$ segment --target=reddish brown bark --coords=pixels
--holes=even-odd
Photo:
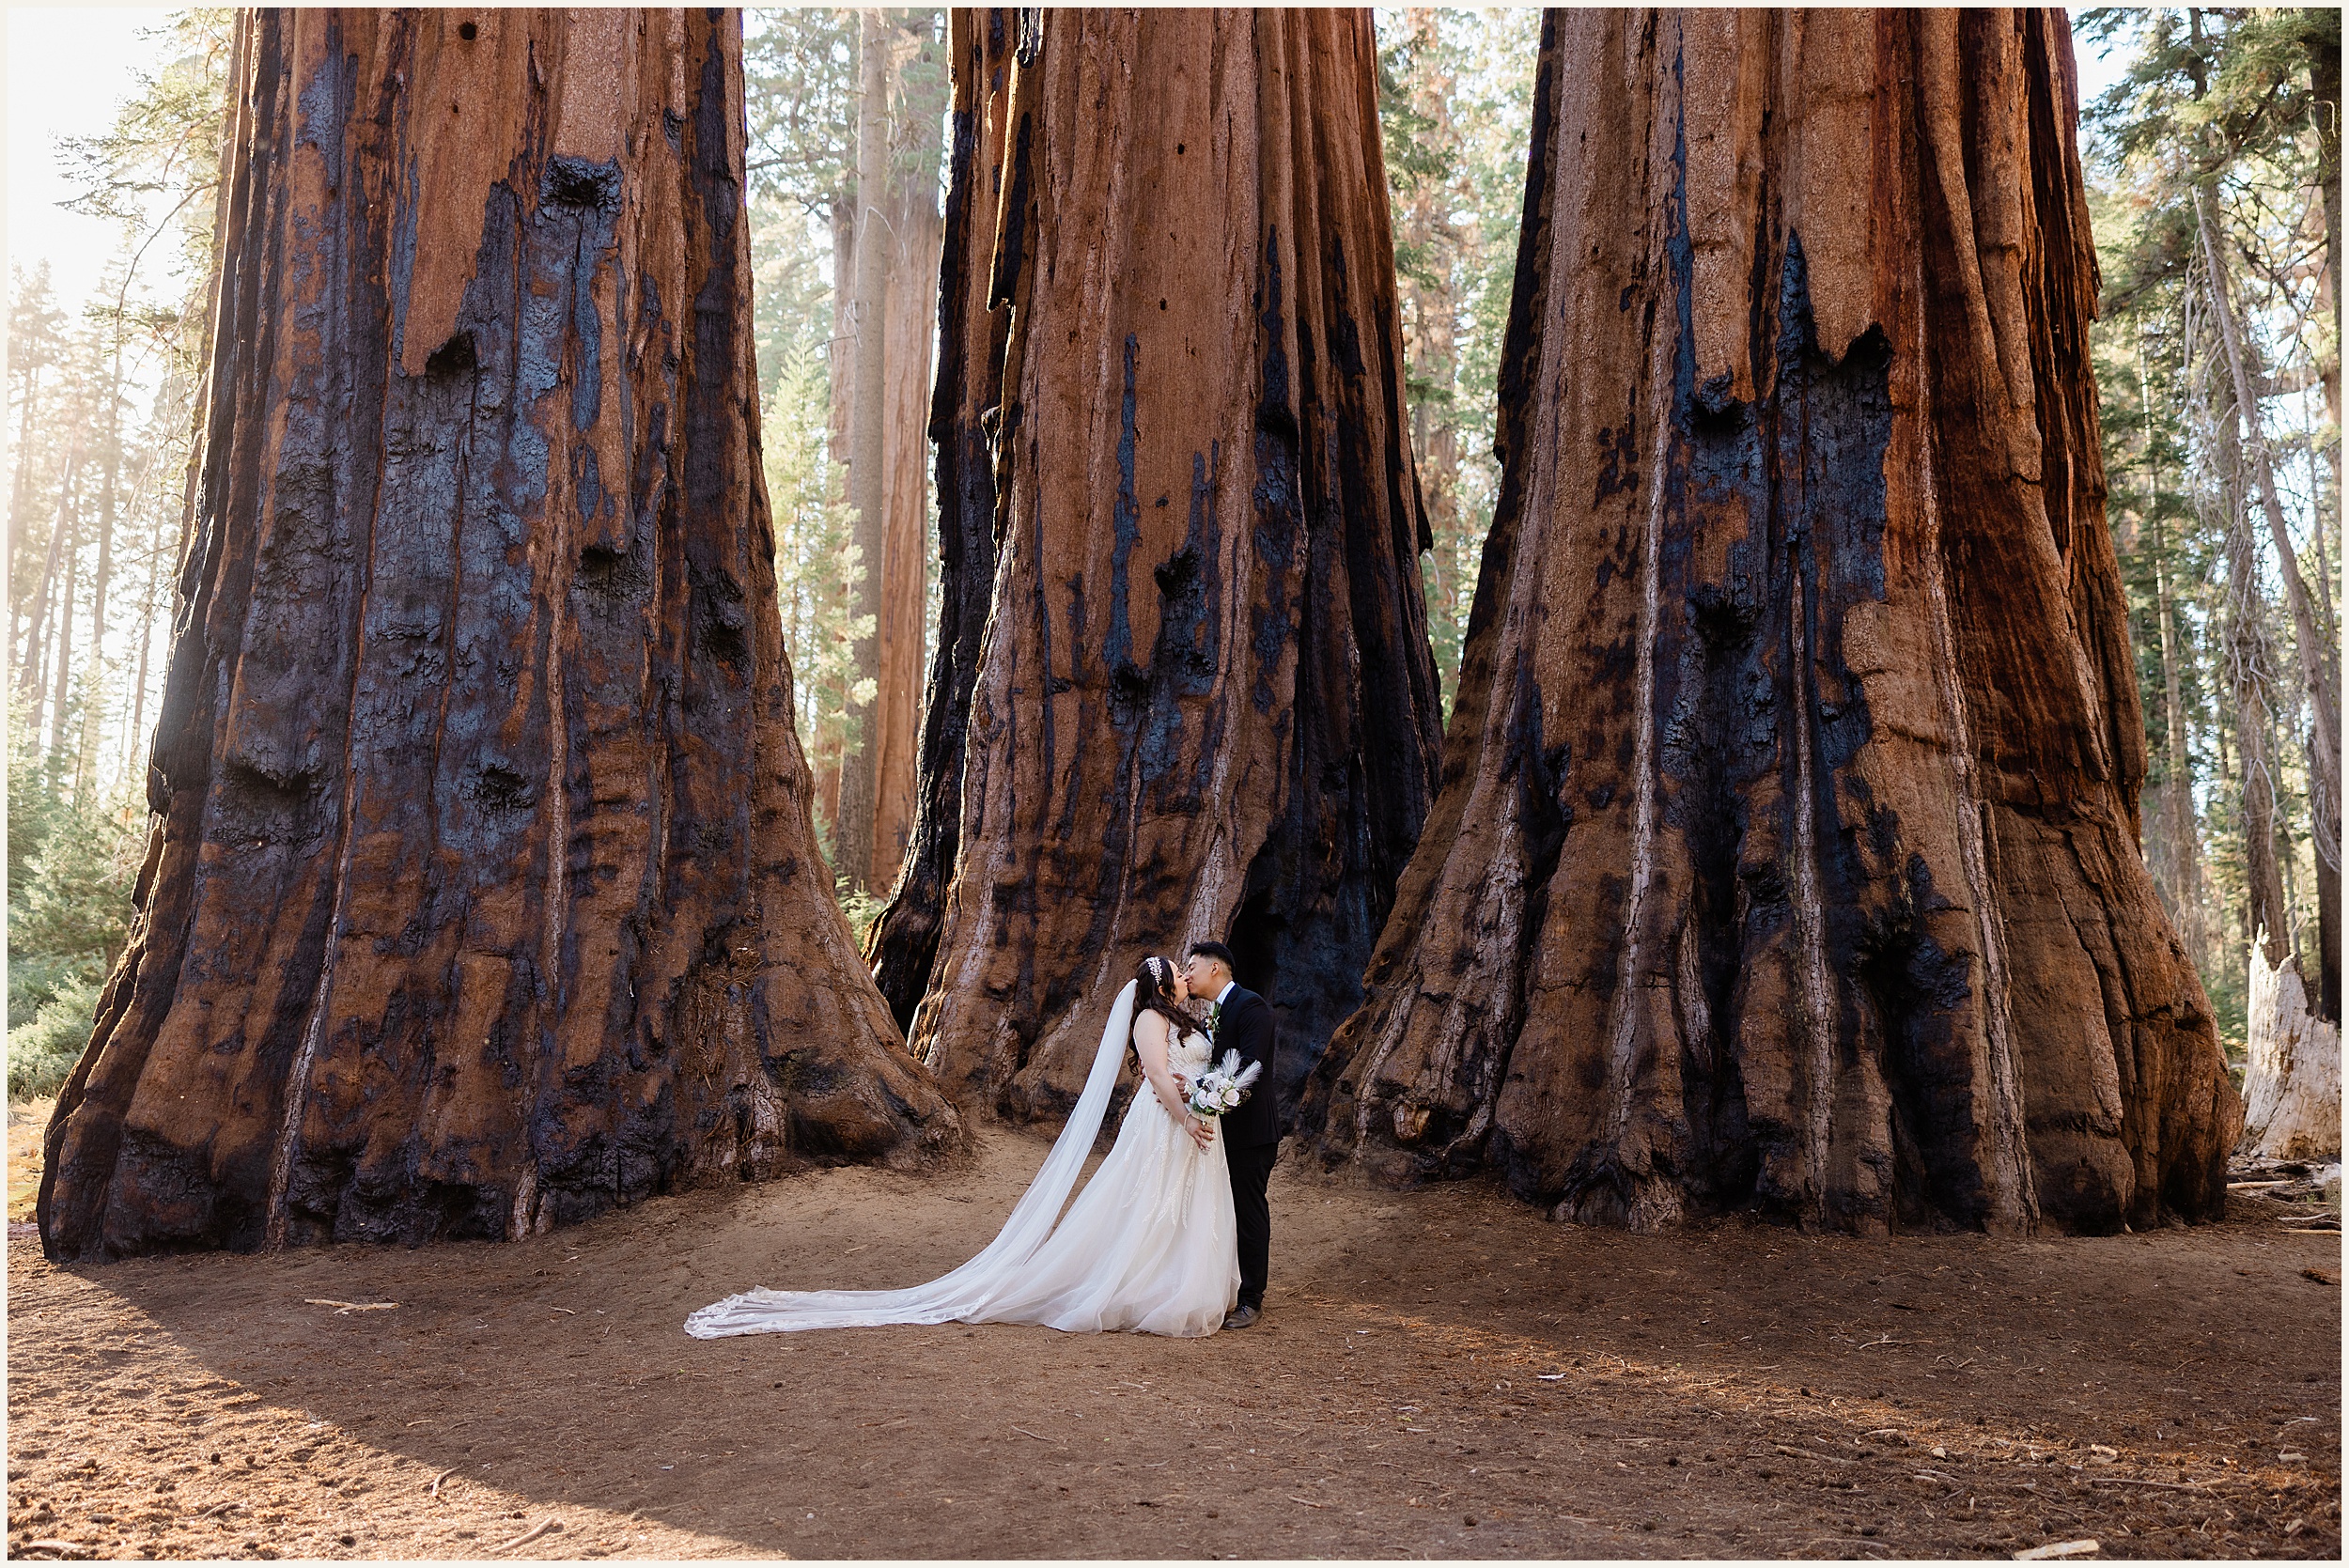
[[[928,424],[943,225],[939,198],[939,127],[946,107],[946,40],[934,35],[927,17],[914,13],[896,73],[900,101],[887,209],[892,245],[885,322],[882,461],[884,470],[875,665],[876,695],[866,722],[874,790],[869,886],[885,893],[896,880],[912,829],[926,611],[926,567],[929,551]]]
[[[910,1057],[858,958],[815,849],[806,766],[794,736],[754,426],[738,18],[732,11],[319,10],[251,11],[240,19],[220,307],[198,511],[154,759],[155,810],[138,924],[50,1127],[39,1218],[52,1256],[319,1240],[521,1235],[691,1182],[842,1159],[914,1160],[957,1135],[956,1116]]]
[[[969,410],[995,441],[993,597],[967,708],[953,871],[912,1038],[950,1087],[1021,1118],[1059,1113],[1089,1066],[1106,1001],[1141,955],[1218,936],[1239,951],[1241,977],[1282,1007],[1283,1095],[1359,995],[1357,978],[1431,795],[1438,699],[1416,561],[1426,540],[1410,464],[1370,22],[1363,11],[1049,10],[1027,14],[1003,85],[1001,185],[990,252],[969,245],[986,100],[1013,25],[997,16],[964,23],[957,38],[958,137],[938,422],[942,465],[972,465]],[[949,537],[941,667],[964,642],[975,555]],[[894,994],[913,970],[920,923],[893,919],[878,942]],[[1008,339],[993,350],[973,283],[1009,307]],[[925,750],[925,820],[937,829],[930,787],[957,759]],[[985,487],[972,474],[951,503],[950,536]]]
[[[838,762],[834,868],[852,887],[887,891],[895,879],[911,827],[926,602],[927,403],[931,385],[931,345],[942,230],[938,199],[938,127],[945,109],[944,48],[926,13],[867,11],[861,14],[858,202],[848,482],[863,573],[854,599],[858,617],[870,617],[872,631],[855,642],[856,677],[874,682],[871,700],[848,705],[859,735]]]
[[[842,318],[851,341],[847,485],[861,575],[848,598],[859,629],[851,638],[851,683],[877,680],[889,481],[884,435],[889,389],[886,364],[890,266],[894,247],[886,209],[891,161],[892,40],[895,31],[878,8],[858,11],[859,97],[856,122],[856,225],[851,293]],[[872,879],[872,843],[876,793],[873,701],[851,693],[844,706],[854,732],[842,749],[832,837],[832,870],[839,880],[857,890],[868,889]]]
[[[2075,138],[2075,72],[2058,12],[1553,11],[1546,23],[1521,258],[1501,382],[1504,492],[1485,557],[1437,805],[1369,972],[1370,999],[1330,1045],[1307,1108],[1325,1150],[1406,1179],[1490,1166],[1563,1216],[1641,1225],[1747,1204],[1828,1225],[2117,1226],[2221,1211],[2225,1153],[2240,1118],[2199,982],[2165,922],[2137,846],[2144,738],[2103,498],[2093,384],[2084,356],[2096,277]]]
[[[852,169],[847,188],[831,206],[832,251],[832,334],[828,347],[827,456],[835,492],[830,498],[844,505],[848,502],[849,431],[857,339],[854,330],[854,240],[858,210]],[[815,818],[827,846],[835,843],[844,747],[836,727],[814,738],[812,768],[815,779]]]
[[[948,884],[957,857],[965,741],[983,635],[988,623],[996,558],[996,457],[993,443],[1011,311],[989,288],[997,214],[1001,204],[1016,26],[1008,8],[949,10],[953,130],[936,320],[941,350],[929,410],[928,438],[935,447],[941,596],[940,620],[924,701],[912,812],[895,889],[866,939],[875,978],[901,1027],[910,1027],[936,956]]]

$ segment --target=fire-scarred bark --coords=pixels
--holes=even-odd
[[[520,1235],[692,1181],[841,1159],[912,1160],[957,1136],[957,1117],[910,1057],[862,966],[817,853],[781,637],[753,397],[739,19],[732,11],[276,10],[241,19],[203,478],[149,786],[158,818],[138,893],[143,914],[49,1130],[39,1219],[51,1256],[319,1240]]]
[[[1553,11],[1545,29],[1520,264],[1501,376],[1503,493],[1484,561],[1438,802],[1368,974],[1369,998],[1327,1051],[1306,1106],[1323,1149],[1406,1179],[1489,1166],[1564,1217],[1645,1225],[1747,1204],[1828,1225],[2117,1226],[2221,1211],[2225,1156],[2240,1117],[2199,981],[2165,922],[2138,847],[2144,739],[2104,496],[2087,336],[2097,278],[2077,149],[2075,69],[2057,12]]]
[[[1360,1001],[1359,976],[1432,795],[1439,705],[1416,559],[1426,539],[1409,451],[1370,19],[1361,11],[1051,10],[965,20],[954,45],[958,128],[937,416],[949,544],[945,616],[923,763],[924,829],[876,957],[899,1005],[921,972],[924,994],[910,1036],[950,1087],[1021,1118],[1055,1114],[1072,1100],[1092,1057],[1104,1002],[1142,954],[1222,937],[1238,951],[1240,975],[1283,1009],[1279,1094],[1290,1098],[1330,1028]],[[984,504],[993,514],[992,593],[973,666],[963,665],[984,548],[954,550]],[[954,857],[934,939],[915,901],[941,846]],[[958,823],[946,834],[940,785],[958,767]],[[940,715],[964,667],[972,672],[966,713]],[[968,726],[959,753],[931,744],[957,721]],[[979,434],[994,442],[991,478],[978,458]],[[990,242],[972,244],[972,220],[990,217]]]

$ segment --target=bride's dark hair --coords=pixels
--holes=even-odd
[[[1136,986],[1135,1019],[1146,1011],[1156,1011],[1168,1019],[1178,1033],[1206,1031],[1206,1022],[1175,1001],[1172,993],[1175,971],[1172,961],[1153,955],[1141,960],[1134,974]]]

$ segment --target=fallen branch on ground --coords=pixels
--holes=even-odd
[[[542,1520],[527,1531],[490,1549],[501,1552],[520,1546],[563,1528],[558,1520],[549,1518]]]

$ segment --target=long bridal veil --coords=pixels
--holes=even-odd
[[[1117,1078],[1131,1028],[1137,987],[1130,980],[1118,993],[1082,1094],[1041,1168],[992,1242],[954,1271],[926,1283],[894,1290],[779,1291],[754,1288],[693,1312],[686,1322],[687,1333],[704,1339],[739,1334],[894,1324],[932,1324],[971,1318],[1019,1282],[1029,1261],[1049,1237],[1092,1149]]]

